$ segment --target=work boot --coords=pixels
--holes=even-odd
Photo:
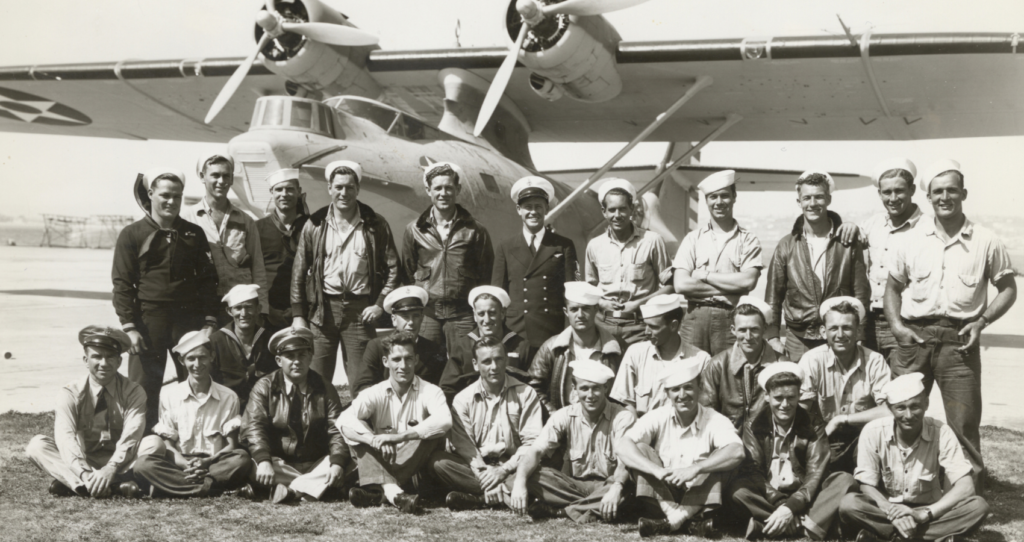
[[[870,531],[866,529],[861,529],[858,534],[856,538],[856,542],[880,542],[876,535]]]
[[[535,520],[539,519],[556,518],[568,518],[564,508],[557,508],[540,501],[536,501],[529,506],[527,511],[530,517]]]
[[[77,495],[73,490],[58,480],[53,480],[48,489],[49,494],[58,497],[69,497]]]
[[[463,492],[453,491],[448,493],[445,499],[445,503],[448,509],[454,511],[458,511],[477,510],[486,508],[486,503],[483,498]]]
[[[751,517],[746,528],[745,539],[751,541],[761,538],[764,527],[763,523]]]
[[[239,497],[251,501],[256,501],[256,495],[254,490],[250,483],[246,483],[237,490],[234,494]]]
[[[359,487],[352,487],[349,492],[349,500],[354,507],[364,508],[381,506],[383,502],[384,496],[383,491],[379,489],[374,489]]]
[[[697,517],[687,523],[687,532],[693,536],[704,538],[710,538],[717,534],[714,527],[712,518],[702,518]]]
[[[285,503],[296,496],[293,491],[283,484],[276,484],[273,490],[271,501],[274,504],[280,504]]]
[[[645,538],[651,537],[657,535],[666,535],[671,533],[671,526],[668,520],[662,520],[645,518],[641,518],[638,523],[640,537]]]
[[[409,514],[420,514],[423,510],[419,503],[419,496],[417,495],[406,493],[401,493],[394,497],[394,504],[401,512]]]
[[[128,481],[120,484],[118,490],[121,496],[128,499],[136,499],[141,497],[142,492],[136,482],[132,481]]]

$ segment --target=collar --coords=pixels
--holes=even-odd
[[[923,425],[919,440],[930,442],[934,439],[937,431],[937,427],[931,423],[933,419],[926,416],[923,420]],[[895,445],[898,445],[895,434],[895,417],[889,416],[883,426],[883,440],[890,442]]]
[[[744,229],[740,226],[739,222],[734,219],[734,228],[728,231],[723,232],[728,240],[735,236],[739,234]],[[712,220],[710,219],[702,225],[704,226],[698,230],[702,233],[716,233],[713,227]]]
[[[969,218],[965,217],[965,221],[959,232],[948,239],[947,245],[955,243],[958,240],[970,240],[973,235],[974,225],[972,221]],[[932,218],[928,223],[924,231],[926,235],[934,236],[941,239],[938,232],[939,225],[934,224],[936,219]]]
[[[229,323],[220,330],[224,335],[235,341],[238,345],[243,346],[243,344],[237,335],[232,331],[233,323]],[[260,337],[264,331],[264,326],[258,327],[253,336],[253,341],[252,345],[255,346]]]
[[[671,356],[667,358],[662,358],[657,347],[652,342],[648,340],[648,344],[649,344],[652,351],[652,357],[659,360],[664,361],[672,359],[682,358],[685,350],[685,344],[681,339],[679,347],[675,353]]]
[[[862,365],[862,359],[865,357],[862,346],[858,345],[856,348],[856,356],[850,370],[851,373],[858,371]],[[838,359],[833,350],[830,347],[825,350],[827,351],[825,363],[826,368],[831,368],[838,365]]]
[[[295,226],[306,213],[302,205],[299,205],[296,216],[290,224],[286,225],[280,217],[276,208],[272,209],[269,215],[271,221],[280,232],[286,235],[292,233],[296,230]]]
[[[160,225],[154,220],[150,214],[145,214],[143,221],[156,231],[163,231],[167,232],[174,231],[181,231],[186,221],[181,217],[179,211],[179,215],[175,217],[170,228],[166,229],[160,227]]]
[[[422,231],[427,231],[433,223],[433,206],[429,206],[419,217],[416,222],[416,227]],[[456,222],[463,221],[467,221],[471,216],[460,204],[455,204],[456,212],[450,224],[454,225]]]
[[[406,397],[410,393],[414,391],[418,391],[421,379],[417,376],[414,375],[411,383],[409,388],[406,392]],[[397,397],[399,395],[397,390],[394,387],[392,381],[390,377],[384,381],[388,384],[386,384],[385,393],[393,395]]]
[[[86,382],[82,389],[90,392],[94,401],[99,397],[100,390],[107,388],[107,386],[103,386],[94,379],[90,373],[86,378]],[[110,392],[108,388],[108,395]]]
[[[623,242],[618,242],[612,233],[610,225],[606,227],[606,234],[610,242],[623,245],[626,245],[635,239],[641,238],[645,235],[646,231],[645,229],[633,224],[633,233]]]
[[[842,224],[842,219],[838,214],[828,209],[827,215],[831,223],[831,228],[829,233],[829,237],[834,237],[836,234],[838,229]],[[795,220],[791,235],[795,238],[804,238],[804,224],[805,220],[802,214]]]
[[[728,358],[728,365],[730,372],[734,375],[739,375],[742,371],[747,362],[745,355],[740,349],[738,343],[733,345]],[[758,363],[762,367],[778,360],[778,356],[766,341],[762,338],[762,348]]]
[[[536,235],[536,240],[539,245],[544,238],[545,234],[547,230],[547,226],[542,227],[542,228],[538,233],[534,234],[528,230],[524,223],[523,230],[523,235],[526,242],[529,246],[531,236]]]
[[[794,428],[796,424],[796,420],[794,419],[789,428],[783,433],[781,433],[777,424],[772,415],[772,427],[773,435],[777,437],[781,436],[784,439],[792,433]]]
[[[504,343],[508,343],[509,341],[517,336],[517,333],[508,329],[508,328],[503,326],[503,331],[505,334],[501,342]],[[477,334],[477,330],[473,330],[475,331],[469,332],[467,336],[473,340],[474,342],[480,340],[482,337]]]
[[[579,418],[586,419],[586,416],[583,411],[582,405],[579,403],[574,403],[567,411],[568,416],[575,418]],[[602,410],[600,417],[605,420],[611,421],[613,405],[611,401],[606,398],[606,402],[605,406]]]
[[[603,354],[621,354],[621,347],[615,337],[600,327],[595,326],[598,332],[599,342],[601,345],[600,349]],[[570,326],[554,337],[551,346],[563,348],[569,348],[573,344],[576,337],[575,330]]]
[[[510,380],[506,372],[501,390],[494,396],[489,395],[483,383],[482,378],[478,378],[472,385],[475,386],[474,397],[484,401],[488,397],[503,397],[509,389],[523,384]]]
[[[328,225],[337,231],[340,231],[339,224],[333,204],[329,206],[328,218],[327,216]],[[351,221],[347,221],[350,226],[354,229],[364,222],[362,214],[362,210],[357,202],[355,215]]]
[[[894,232],[905,228],[909,229],[914,227],[923,215],[922,211],[918,205],[912,202],[913,209],[914,209],[910,217],[903,225],[894,228],[892,224],[891,217],[888,213],[884,213],[884,222],[887,229]]]
[[[217,383],[211,381],[209,392],[205,399],[201,400],[196,395],[190,384],[189,380],[186,377],[186,380],[182,382],[182,386],[186,392],[183,399],[186,400],[191,398],[202,405],[211,400],[218,402],[222,400],[222,394],[218,387]]]
[[[679,420],[678,414],[674,409],[674,405],[667,405],[671,408],[673,408],[672,417],[672,423],[681,428],[685,432],[689,430],[696,434],[703,430],[703,429],[706,424],[706,410],[699,402],[697,405],[697,414],[691,424],[684,427]]]
[[[204,195],[195,206],[197,208],[195,212],[197,217],[210,213],[211,209]],[[228,211],[225,213],[228,219],[229,220],[234,217],[236,211],[239,212],[234,205],[229,201]]]

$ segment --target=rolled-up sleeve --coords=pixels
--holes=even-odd
[[[551,416],[539,435],[530,446],[539,453],[545,458],[558,449],[568,434],[569,417],[565,410],[560,410]]]
[[[993,238],[991,243],[988,248],[986,258],[986,275],[990,277],[990,281],[994,285],[1005,276],[1014,274],[1009,254],[1004,244],[997,238]]]
[[[882,389],[891,381],[891,371],[884,358],[881,354],[864,349],[865,352],[871,352],[867,359],[867,375],[870,381],[871,391],[876,405],[885,405],[886,395]]]
[[[635,388],[637,383],[636,366],[635,361],[636,353],[635,346],[631,346],[627,351],[614,382],[609,397],[624,404],[630,404],[635,407],[636,403],[635,392]]]
[[[938,431],[939,435],[939,455],[938,459],[939,465],[943,468],[949,484],[951,485],[963,477],[972,474],[972,467],[965,457],[961,446],[956,436],[948,425],[942,424]]]
[[[742,271],[754,268],[760,269],[763,268],[762,249],[759,239],[754,235],[748,232],[743,232],[741,240],[739,269]]]
[[[882,460],[880,454],[881,435],[880,426],[871,425],[861,432],[858,445],[857,464],[853,475],[857,481],[863,484],[877,487],[880,482],[880,475],[882,468]]]
[[[645,444],[651,446],[655,444],[665,424],[665,418],[660,411],[654,411],[642,417],[625,433],[625,437],[638,444]]]

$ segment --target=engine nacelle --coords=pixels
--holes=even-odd
[[[345,47],[329,45],[311,40],[297,34],[287,33],[272,41],[263,49],[264,63],[269,70],[311,93],[322,93],[324,98],[340,95],[357,95],[375,99],[380,97],[381,89],[365,68],[369,52],[378,46],[358,47]],[[295,0],[291,2],[279,1],[275,7],[286,20],[297,22],[318,22],[352,26],[345,17],[317,0]],[[256,24],[256,39],[260,40],[264,30]]]
[[[548,24],[531,30],[519,56],[520,62],[535,74],[557,85],[569,96],[580,101],[597,103],[610,100],[618,96],[622,89],[622,80],[617,68],[615,53],[621,38],[615,29],[604,17],[598,16],[581,17],[558,15]],[[535,86],[531,80],[534,90],[547,99],[558,99],[556,95],[540,81]]]

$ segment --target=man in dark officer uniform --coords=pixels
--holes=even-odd
[[[497,247],[491,284],[509,292],[511,300],[506,317],[509,328],[526,337],[532,347],[537,348],[549,338],[564,329],[565,323],[562,308],[564,300],[564,282],[579,280],[575,246],[571,240],[556,233],[544,223],[551,202],[555,196],[554,188],[550,182],[540,177],[530,176],[521,179],[512,186],[511,195],[524,226],[522,232],[506,239]]]

